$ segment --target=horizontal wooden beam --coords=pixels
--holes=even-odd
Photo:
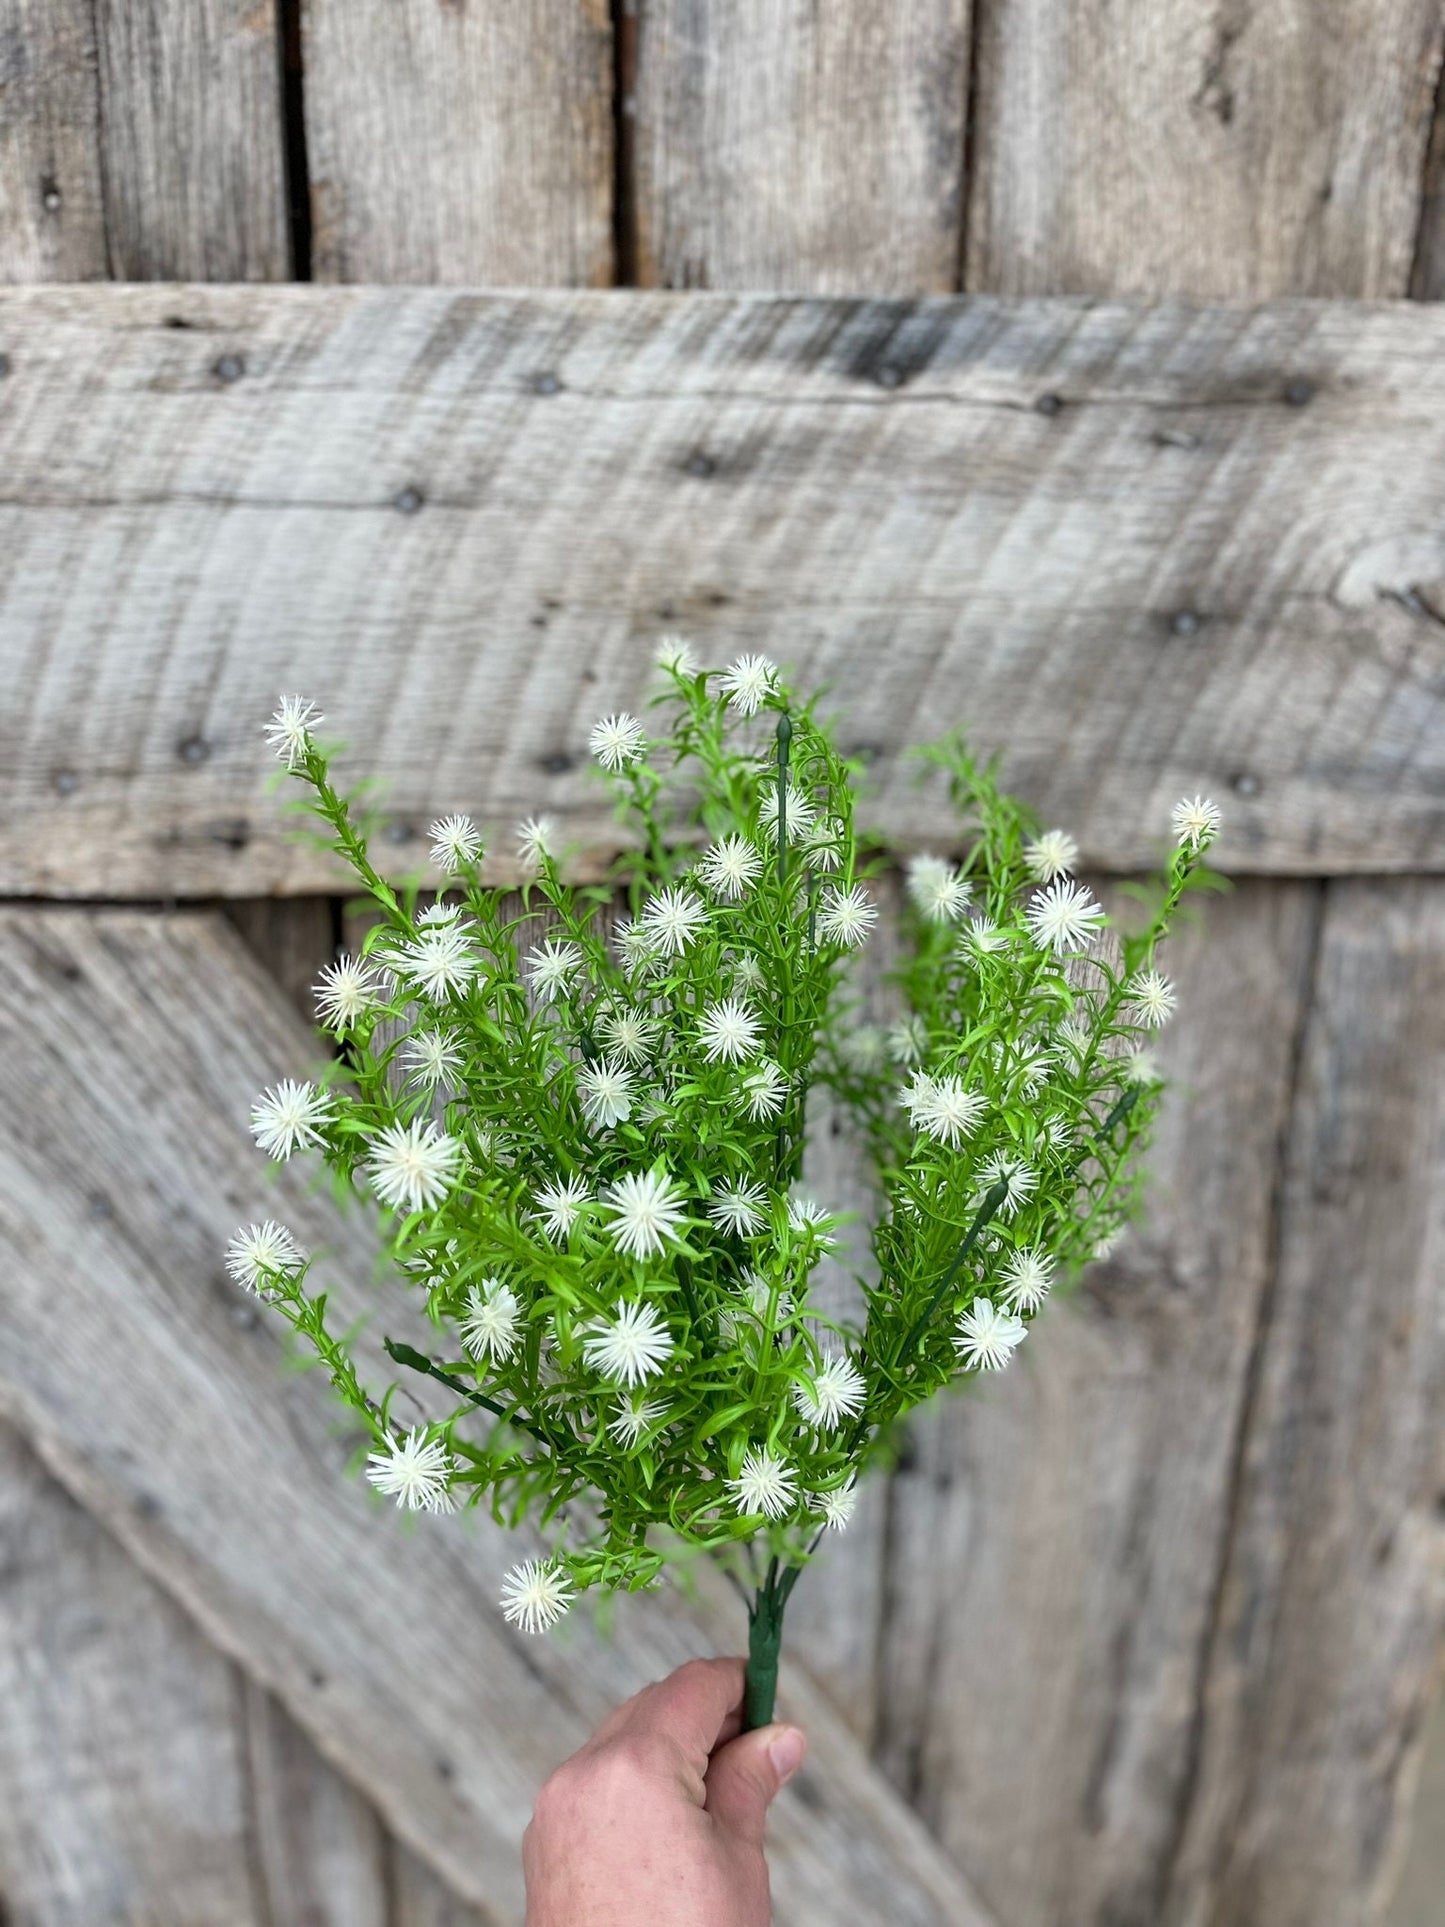
[[[545,808],[594,854],[616,834],[584,752],[597,713],[644,702],[658,636],[680,628],[714,661],[762,647],[830,688],[849,742],[872,760],[872,822],[915,844],[947,834],[937,791],[919,788],[903,748],[961,723],[1048,819],[1072,828],[1094,867],[1129,870],[1157,854],[1174,798],[1204,789],[1226,805],[1222,868],[1297,873],[1438,868],[1445,862],[1445,586],[1445,312],[1426,306],[1279,301],[1255,308],[988,297],[902,302],[748,297],[189,286],[22,289],[0,295],[0,662],[7,692],[0,777],[0,892],[114,896],[249,895],[327,888],[336,873],[286,836],[258,733],[279,688],[305,690],[352,749],[350,768],[387,779],[396,868],[418,865],[433,812],[465,809],[494,824]]]
[[[343,1470],[358,1443],[317,1373],[283,1372],[279,1325],[225,1279],[219,1253],[235,1220],[279,1212],[318,1251],[339,1327],[368,1318],[367,1359],[392,1376],[377,1348],[415,1309],[373,1283],[374,1244],[361,1213],[340,1214],[296,1176],[269,1186],[243,1127],[248,1096],[261,1082],[306,1063],[312,1039],[220,916],[13,907],[0,912],[0,1053],[5,1101],[27,1125],[0,1147],[0,1235],[14,1260],[13,1288],[0,1295],[0,1411],[22,1428],[49,1467],[252,1678],[274,1692],[322,1751],[369,1796],[394,1830],[499,1927],[522,1918],[518,1840],[539,1782],[617,1699],[690,1656],[741,1641],[743,1613],[729,1594],[724,1612],[706,1573],[691,1611],[670,1593],[619,1599],[611,1639],[577,1613],[562,1638],[528,1639],[504,1625],[496,1601],[503,1570],[530,1547],[476,1515],[407,1525]],[[804,1927],[860,1916],[912,1927],[991,1927],[961,1876],[863,1755],[851,1732],[804,1674],[785,1678],[783,1706],[811,1732],[811,1760],[775,1815],[773,1869],[779,1915]]]

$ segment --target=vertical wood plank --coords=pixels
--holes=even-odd
[[[1087,1927],[1158,1919],[1157,1898],[1187,1792],[1196,1686],[1225,1544],[1233,1459],[1249,1359],[1269,1270],[1278,1139],[1287,1114],[1298,1022],[1316,921],[1315,886],[1269,882],[1209,903],[1204,927],[1175,937],[1166,966],[1180,987],[1181,1012],[1159,1052],[1176,1084],[1155,1138],[1145,1221],[1110,1262],[1093,1267],[1074,1299],[1048,1309],[1006,1375],[942,1403],[915,1424],[916,1456],[893,1480],[879,1743],[881,1760],[1009,1927]]]
[[[1421,206],[1409,292],[1413,298],[1432,301],[1445,299],[1445,86],[1438,86],[1424,171]]]
[[[881,295],[949,291],[958,284],[968,62],[968,0],[898,0],[885,8],[860,0],[801,7],[793,0],[649,0],[638,20],[634,133],[637,272],[641,285]]]
[[[0,1874],[6,1919],[46,1927],[96,1927],[97,1923],[140,1921],[168,1927],[203,1921],[239,1926],[262,1919],[250,1871],[244,1755],[239,1740],[239,1677],[98,1525],[52,1482],[14,1431],[0,1425],[0,1806]]]
[[[102,98],[102,155],[110,271],[117,279],[257,281],[287,278],[289,253],[275,0],[96,0]]]
[[[0,282],[68,281],[103,278],[107,272],[100,152],[100,102],[92,0],[0,0]]]
[[[1445,944],[1445,887],[1427,878],[1331,883],[1299,1087],[1285,1149],[1277,1283],[1262,1316],[1232,1535],[1202,1692],[1189,1822],[1164,1918],[1183,1927],[1226,1921],[1242,1927],[1318,1922],[1354,1927],[1379,1920],[1393,1876],[1445,1620]]]
[[[322,969],[333,960],[335,949],[335,925],[332,900],[324,897],[238,899],[220,907],[257,959],[270,971],[307,1024],[315,1024],[313,989]]]
[[[1246,0],[1152,0],[1148,6],[1118,6],[1107,0],[978,0],[981,9],[964,286],[1013,294],[1082,293],[1263,297],[1285,293],[1379,298],[1406,292],[1418,220],[1421,173],[1442,46],[1438,0],[1281,0],[1265,7]]]
[[[399,6],[395,0],[303,0],[306,121],[312,200],[314,278],[322,281],[453,282],[504,285],[606,285],[612,280],[612,40],[607,0],[542,0],[525,7],[436,0]]]
[[[387,1862],[389,1842],[372,1807],[320,1755],[272,1695],[249,1681],[245,1693],[255,1859],[265,1890],[268,1927],[391,1927]]]

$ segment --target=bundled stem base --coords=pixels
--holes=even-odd
[[[744,1697],[743,1731],[749,1731],[771,1723],[774,1713],[779,1657],[786,1604],[802,1567],[798,1566],[782,1569],[774,1559],[749,1608],[749,1649]]]

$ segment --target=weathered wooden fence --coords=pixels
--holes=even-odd
[[[278,687],[304,688],[391,789],[388,835],[404,868],[436,810],[564,815],[586,849],[606,847],[581,748],[597,708],[638,698],[657,634],[679,627],[718,656],[761,644],[832,685],[872,766],[875,820],[915,843],[943,835],[937,794],[914,786],[900,750],[956,720],[1003,756],[1006,779],[1079,836],[1100,887],[1141,866],[1176,794],[1212,790],[1229,817],[1218,860],[1239,884],[1176,949],[1184,1014],[1165,1046],[1176,1081],[1143,1230],[1047,1321],[1001,1385],[936,1413],[796,1609],[798,1661],[784,1689],[815,1750],[775,1829],[779,1919],[1002,1927],[1345,1927],[1381,1919],[1398,1858],[1445,1619],[1445,713],[1445,118],[1434,111],[1445,24],[1438,1],[836,0],[612,0],[0,0],[0,547],[1,1228],[11,1263],[0,1299],[0,1904],[14,1922],[424,1927],[521,1916],[515,1844],[538,1779],[611,1700],[686,1653],[739,1643],[729,1600],[627,1600],[614,1639],[514,1640],[492,1603],[509,1546],[456,1520],[406,1539],[339,1475],[348,1447],[318,1383],[279,1372],[280,1343],[219,1274],[225,1234],[261,1202],[243,1116],[257,1086],[309,1057],[306,989],[342,930],[338,877],[284,835],[256,737]],[[283,1199],[349,1290],[370,1274],[364,1230],[291,1185]],[[856,1181],[825,1134],[819,1175],[842,1197]]]

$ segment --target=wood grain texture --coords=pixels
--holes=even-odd
[[[892,1484],[879,1757],[1010,1927],[1087,1927],[1160,1921],[1159,1900],[1188,1792],[1198,1677],[1224,1554],[1234,1450],[1245,1404],[1246,1379],[1271,1265],[1277,1145],[1289,1109],[1295,1033],[1308,973],[1317,885],[1251,883],[1208,907],[1205,927],[1174,938],[1166,967],[1179,984],[1181,1012],[1159,1052],[1177,1086],[1162,1115],[1151,1159],[1146,1221],[1108,1263],[1093,1267],[1078,1295],[1046,1312],[1013,1367],[995,1385],[945,1402],[916,1423],[914,1455]],[[1348,1772],[1342,1741],[1331,1756]],[[1218,1915],[1238,1927],[1255,1917]]]
[[[1422,197],[1409,292],[1413,298],[1424,300],[1445,300],[1445,85],[1437,84],[1436,101],[1425,162]]]
[[[250,1831],[258,1882],[264,1893],[266,1927],[398,1927],[391,1913],[389,1865],[391,1846],[372,1808],[321,1756],[272,1695],[247,1679],[244,1690],[251,1792]]]
[[[502,1573],[527,1547],[469,1517],[411,1533],[341,1471],[356,1444],[315,1375],[278,1374],[278,1333],[222,1276],[218,1253],[230,1224],[259,1210],[284,1213],[312,1248],[324,1243],[339,1321],[371,1307],[370,1355],[410,1309],[371,1287],[371,1239],[359,1211],[339,1218],[299,1173],[270,1188],[246,1152],[243,1121],[249,1096],[262,1082],[305,1064],[310,1040],[234,935],[215,917],[13,910],[0,914],[0,1083],[31,1127],[0,1153],[0,1234],[25,1260],[0,1303],[0,1403],[22,1423],[53,1470],[112,1525],[116,1535],[377,1806],[391,1827],[491,1921],[521,1918],[516,1845],[539,1779],[584,1736],[608,1704],[690,1655],[739,1638],[739,1609],[710,1604],[705,1625],[665,1597],[625,1600],[609,1642],[579,1617],[562,1640],[525,1642],[504,1625],[494,1604]],[[813,1759],[776,1813],[773,1867],[780,1917],[803,1923],[876,1918],[918,1927],[987,1927],[987,1918],[917,1820],[886,1790],[822,1695],[794,1668],[782,1702],[813,1734]]]
[[[0,7],[0,282],[74,281],[104,278],[107,272],[100,144],[100,100],[92,0],[4,0]]]
[[[101,147],[109,269],[118,280],[283,281],[291,272],[275,0],[96,0],[96,22],[101,84]]]
[[[0,799],[0,891],[256,895],[338,888],[339,874],[289,834],[258,734],[280,688],[307,690],[352,751],[345,768],[389,783],[384,855],[398,870],[423,863],[430,815],[470,809],[510,848],[510,822],[543,807],[595,854],[617,834],[585,749],[597,713],[645,702],[657,636],[682,626],[714,661],[762,646],[831,687],[851,744],[872,753],[871,821],[907,840],[934,835],[940,801],[899,751],[958,722],[1002,762],[1003,780],[1077,835],[1096,868],[1136,868],[1157,856],[1177,796],[1211,791],[1227,806],[1218,862],[1236,871],[1434,868],[1445,859],[1445,544],[1438,509],[1445,436],[1445,314],[1433,307],[1278,303],[1254,311],[1078,302],[811,303],[758,298],[199,288],[13,291],[0,298],[0,431],[8,457],[0,504],[0,660],[9,690]]]
[[[323,968],[332,962],[337,951],[333,900],[322,897],[240,899],[222,906],[225,915],[247,946],[277,982],[308,1026],[316,1022],[313,990]]]
[[[919,294],[951,291],[959,281],[969,0],[901,0],[886,8],[856,0],[809,8],[788,0],[650,0],[638,10],[634,139],[638,279],[645,287],[774,289],[820,294]]]
[[[1378,298],[1407,292],[1418,219],[1421,175],[1443,37],[1438,0],[1155,0],[1143,7],[1110,5],[1108,0],[977,0],[980,10],[965,287],[1011,293],[1089,293],[1264,298],[1285,294]]]
[[[484,1917],[458,1899],[424,1862],[403,1848],[394,1848],[391,1869],[392,1909],[388,1927],[480,1927]]]
[[[463,0],[398,5],[392,0],[303,0],[305,100],[313,227],[313,272],[321,281],[476,282],[502,286],[605,285],[612,280],[612,43],[607,0],[542,0],[528,7],[469,5]]]
[[[21,1927],[116,1927],[141,1920],[155,1927],[190,1927],[201,1921],[239,1927],[260,1918],[250,1865],[246,1762],[240,1723],[240,1684],[234,1669],[89,1515],[58,1487],[17,1434],[0,1425],[0,1830],[0,1882],[5,1918]]]
[[[1223,1923],[1367,1927],[1381,1918],[1394,1879],[1445,1622],[1445,891],[1433,880],[1331,884],[1285,1157],[1279,1209],[1277,1283],[1261,1311],[1225,1569],[1203,1679],[1189,1820],[1161,1919],[1170,1927]]]

